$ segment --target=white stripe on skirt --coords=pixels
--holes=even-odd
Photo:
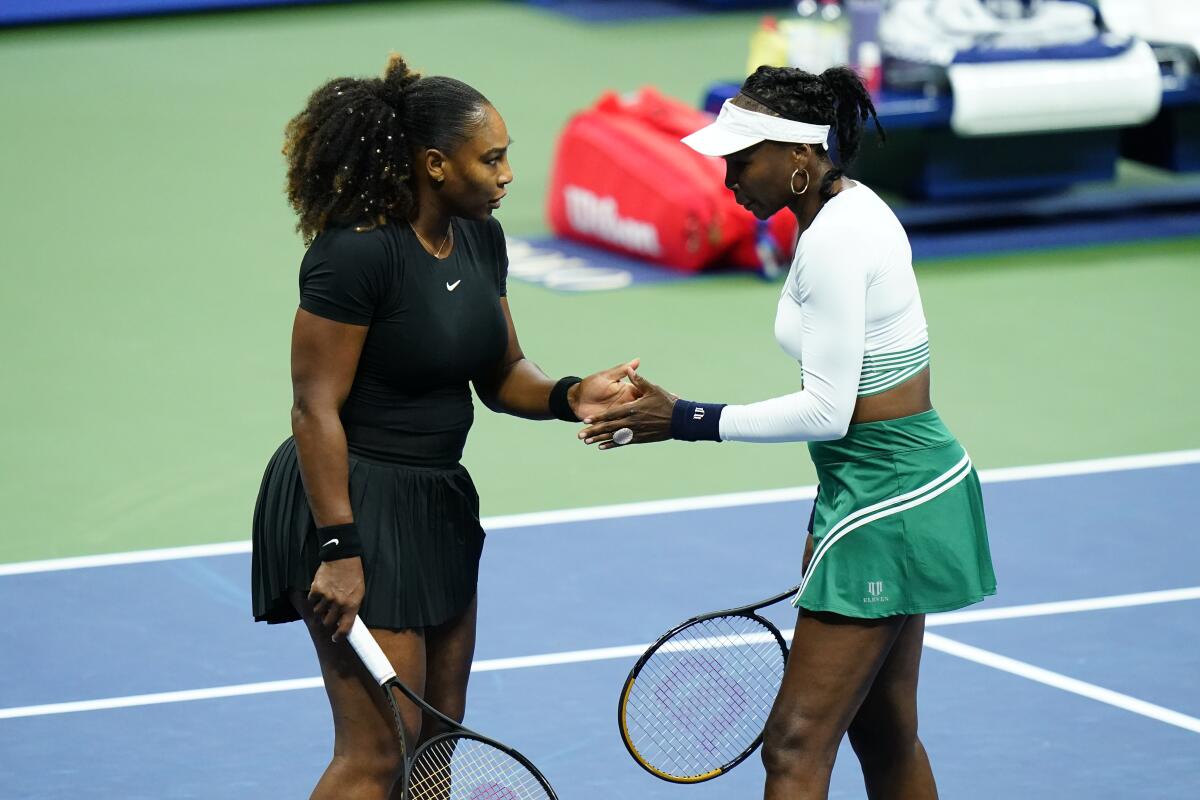
[[[831,528],[814,554],[797,593],[792,602],[792,606],[797,606],[816,568],[824,556],[835,543],[847,534],[867,524],[926,503],[958,484],[971,472],[972,467],[969,456],[965,452],[963,457],[954,467],[928,483],[914,490],[879,502],[848,515]]]

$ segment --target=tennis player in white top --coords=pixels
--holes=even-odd
[[[906,234],[891,209],[866,186],[845,176],[842,169],[858,152],[864,124],[876,111],[858,75],[841,67],[816,76],[796,69],[762,67],[745,81],[739,94],[725,104],[715,122],[683,139],[694,150],[726,160],[726,185],[740,204],[764,221],[786,207],[796,216],[802,235],[776,311],[775,334],[779,345],[799,363],[796,392],[742,406],[685,401],[638,376],[632,377],[642,396],[630,404],[586,420],[579,438],[604,450],[662,441],[807,442],[821,484],[804,559],[796,633],[781,689],[765,729],[761,756],[767,768],[766,800],[808,800],[827,797],[830,773],[841,740],[847,733],[859,758],[870,800],[927,800],[938,796],[929,760],[917,733],[916,691],[926,613],[961,608],[996,591],[978,478],[966,453],[931,408],[928,334]],[[830,134],[836,134],[838,164],[830,155]]]

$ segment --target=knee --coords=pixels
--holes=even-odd
[[[801,716],[787,717],[773,715],[769,720],[764,731],[761,754],[763,763],[769,774],[787,773],[798,770],[809,772],[832,769],[841,735],[841,731],[835,732],[820,721]]]
[[[349,741],[339,741],[335,743],[334,764],[350,774],[359,776],[369,784],[390,788],[402,775],[404,763],[404,753],[396,733],[390,730],[372,734],[361,731]],[[415,737],[410,737],[409,741],[415,741]],[[406,734],[416,731],[406,730]]]

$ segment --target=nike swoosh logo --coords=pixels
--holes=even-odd
[[[446,285],[446,289],[451,292],[455,290],[461,282],[461,278],[460,280],[456,281],[452,284],[447,282]]]
[[[340,540],[338,538],[334,538],[323,544],[322,547],[326,547],[330,545],[335,545],[340,544]]]

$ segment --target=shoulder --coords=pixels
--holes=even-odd
[[[868,225],[882,218],[895,219],[895,214],[885,200],[864,183],[856,181],[851,185],[845,188],[828,201],[821,215],[839,219],[849,224],[851,220],[856,220],[858,225]]]
[[[394,226],[385,225],[378,228],[330,227],[320,233],[313,242],[303,258],[299,276],[301,308],[336,321],[367,325],[398,285],[401,264]]]
[[[896,215],[882,199],[862,183],[834,197],[819,214],[801,239],[802,247],[809,257],[819,260],[833,259],[844,268],[857,263],[869,270],[900,243],[907,243],[907,237]]]
[[[482,220],[457,219],[456,223],[468,241],[468,247],[480,264],[494,266],[502,295],[505,293],[504,284],[508,269],[507,243],[500,222],[492,216]]]
[[[327,228],[316,237],[308,249],[302,263],[302,270],[315,268],[319,264],[331,265],[340,269],[368,269],[380,267],[389,262],[393,249],[388,238],[394,238],[394,233],[389,236],[388,226],[365,229],[347,226]]]
[[[825,209],[801,236],[787,288],[793,299],[801,304],[824,298],[835,305],[846,292],[855,293],[867,285],[873,266],[878,260],[874,246],[867,240],[870,236],[859,227],[832,215],[823,219]]]
[[[837,196],[832,203],[839,224],[856,228],[869,236],[873,240],[897,236],[904,237],[905,233],[897,215],[887,202],[866,185],[857,181],[855,186]]]
[[[504,243],[504,234],[500,222],[494,217],[489,217],[483,220],[475,220],[463,218],[456,218],[456,222],[459,229],[464,235],[475,241],[493,246]]]
[[[314,248],[319,242],[328,250],[341,253],[348,253],[368,257],[379,257],[387,254],[391,242],[396,239],[395,223],[389,223],[384,225],[371,227],[355,226],[342,226],[329,228],[322,232],[313,243]]]
[[[819,214],[817,219],[801,236],[797,250],[797,254],[802,264],[813,269],[837,266],[835,262],[844,260],[853,252],[864,248],[862,229],[841,218],[827,217],[823,220]]]

